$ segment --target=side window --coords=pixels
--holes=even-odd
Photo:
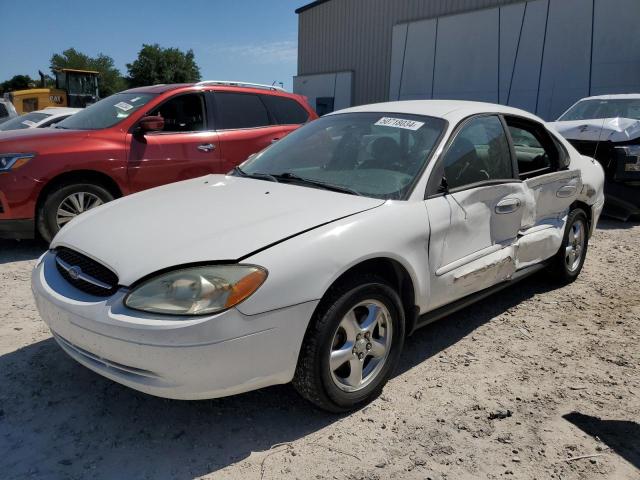
[[[6,117],[9,115],[7,110],[4,104],[0,103],[0,118],[5,117]]]
[[[292,99],[274,95],[261,95],[263,101],[278,124],[290,125],[288,124],[301,124],[306,122],[309,116],[307,112],[299,103]]]
[[[251,94],[224,92],[216,92],[214,97],[216,105],[216,129],[237,129],[263,127],[270,125],[270,121],[268,113],[263,103],[257,94]]]
[[[508,128],[513,142],[518,165],[518,169],[520,177],[528,178],[534,176],[548,173],[553,170],[553,159],[558,159],[558,151],[552,140],[546,135],[542,134],[535,126],[507,119]]]
[[[467,123],[457,135],[444,156],[444,170],[448,185],[451,189],[489,180],[513,179],[513,169],[508,141],[501,122],[497,116],[488,116],[474,119]]]
[[[148,114],[164,117],[164,132],[189,132],[205,130],[206,126],[205,117],[204,101],[202,95],[198,94],[187,94],[183,95],[179,95],[170,99]]]

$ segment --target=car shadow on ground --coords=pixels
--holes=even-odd
[[[589,435],[598,438],[616,453],[640,470],[640,426],[637,422],[624,420],[604,420],[600,418],[583,414],[574,411],[562,417]]]
[[[142,394],[100,377],[67,357],[51,338],[0,357],[0,451],[8,453],[0,457],[0,470],[9,477],[120,478],[189,479],[214,472],[248,457],[253,452],[264,452],[274,445],[295,440],[319,431],[343,417],[318,411],[299,397],[290,386],[278,386],[228,398],[193,402],[166,400]],[[484,301],[420,330],[408,339],[396,376],[401,374],[445,349],[493,318],[526,299],[551,289],[541,274],[520,282],[517,288],[508,288]]]
[[[543,270],[480,301],[416,331],[405,343],[403,357],[395,374],[401,374],[418,364],[434,356],[473,332],[482,325],[526,300],[559,287],[555,281],[548,278],[548,273]]]
[[[632,218],[626,221],[619,220],[609,217],[603,215],[600,218],[597,225],[597,229],[606,230],[616,230],[629,229],[634,227],[640,225],[640,219],[636,218]]]
[[[37,258],[46,251],[47,245],[43,240],[22,240],[18,241],[14,240],[4,240],[0,239],[0,264],[10,263],[20,261],[32,260]]]

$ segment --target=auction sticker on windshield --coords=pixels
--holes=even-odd
[[[394,127],[399,128],[411,130],[417,130],[423,126],[425,122],[421,122],[412,120],[396,118],[388,117],[383,117],[374,124],[380,126]]]
[[[133,106],[125,102],[120,102],[116,104],[113,106],[121,110],[126,111],[130,110],[130,109],[134,108]]]

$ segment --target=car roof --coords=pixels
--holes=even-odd
[[[82,110],[81,108],[59,107],[48,107],[41,110],[35,111],[32,113],[43,113],[51,115],[64,115],[73,114],[78,112]]]
[[[380,103],[357,106],[337,111],[330,114],[331,115],[346,113],[366,112],[395,113],[421,115],[442,118],[452,123],[456,123],[462,119],[474,115],[488,113],[498,113],[523,117],[543,123],[542,119],[530,113],[520,109],[497,104],[481,102],[457,100],[411,100],[407,101],[401,101]]]
[[[260,92],[258,93],[288,96],[298,96],[293,93],[277,88],[270,89],[265,87],[258,87],[240,83],[235,84],[233,82],[228,85],[216,83],[205,84],[203,83],[188,83],[166,84],[161,84],[149,86],[138,87],[126,90],[120,93],[140,93],[161,94],[170,91],[182,89],[187,89],[195,87],[200,89],[222,91],[249,91],[253,93]]]
[[[640,99],[640,93],[634,93],[630,94],[612,94],[595,96],[585,97],[578,101],[589,100],[596,100],[600,99],[603,100],[622,99],[626,99],[635,100]]]

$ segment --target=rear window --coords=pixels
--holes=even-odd
[[[264,104],[257,94],[250,94],[226,92],[215,92],[216,114],[216,128],[221,130],[230,129],[238,129],[264,127],[270,125],[269,115]]]
[[[272,95],[262,95],[262,99],[269,110],[271,114],[278,124],[300,124],[305,123],[308,119],[308,112],[298,103],[294,99]]]

